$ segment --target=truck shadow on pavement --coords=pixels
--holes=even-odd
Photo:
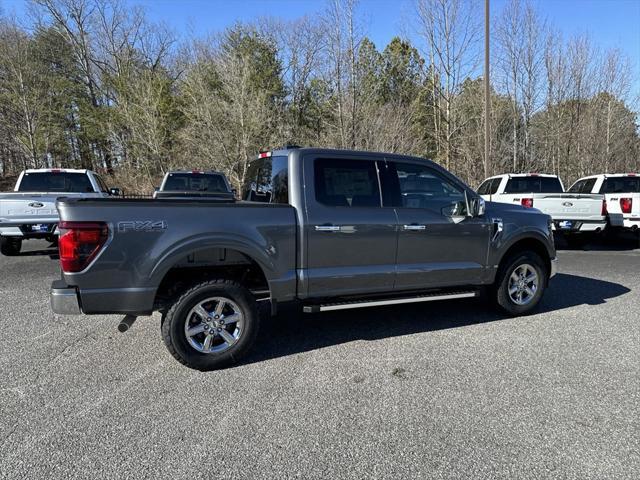
[[[559,235],[555,235],[556,248],[559,250],[578,251],[628,251],[640,248],[640,236],[635,232],[622,232],[616,235],[609,236],[602,234],[591,237],[581,245],[569,245],[565,239]]]
[[[59,252],[57,247],[51,247],[51,248],[40,250],[34,250],[21,252],[17,255],[23,257],[36,256],[48,256],[52,260],[59,260]]]
[[[265,317],[260,336],[251,354],[241,364],[253,363],[359,340],[373,340],[460,327],[503,320],[510,317],[500,313],[485,299],[463,301],[447,301],[375,308],[369,308],[305,315],[298,313],[283,312],[274,318]],[[629,293],[630,289],[616,283],[585,277],[567,274],[559,274],[551,280],[551,284],[538,308],[533,314],[542,314],[582,305],[600,305],[611,299]]]

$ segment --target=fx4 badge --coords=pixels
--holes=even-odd
[[[163,220],[161,221],[128,221],[118,222],[117,226],[119,232],[155,232],[162,231],[167,229],[167,222]]]

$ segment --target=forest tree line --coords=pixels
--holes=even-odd
[[[367,37],[364,22],[367,1],[329,0],[323,12],[289,22],[267,17],[251,23],[238,23],[204,38],[181,38],[164,25],[151,22],[142,9],[131,8],[116,0],[30,0],[28,19],[0,18],[0,176],[15,174],[25,168],[60,167],[89,168],[112,175],[112,183],[132,191],[149,192],[163,173],[174,168],[223,170],[237,187],[243,180],[248,162],[262,148],[289,144],[395,152],[432,158],[475,186],[483,179],[485,163],[490,173],[538,171],[560,174],[566,183],[589,173],[640,170],[640,143],[637,119],[637,97],[630,59],[620,50],[603,50],[585,35],[566,38],[526,0],[512,0],[492,16],[490,156],[484,159],[484,90],[480,67],[484,56],[481,2],[462,0],[416,0],[405,30],[381,50]]]

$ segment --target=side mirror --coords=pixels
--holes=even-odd
[[[109,195],[114,196],[121,196],[121,190],[118,188],[110,188],[109,191]]]
[[[480,217],[484,215],[486,210],[486,204],[483,198],[478,196],[472,199],[471,204],[471,213],[473,217]]]
[[[233,188],[231,191],[234,197],[237,197],[237,189]]]
[[[441,210],[443,216],[452,218],[456,219],[464,219],[467,215],[468,210],[466,201],[461,200],[459,201],[453,202],[448,205],[444,206]]]
[[[486,207],[484,199],[479,196],[475,196],[470,199],[466,189],[464,195],[466,206],[466,217],[475,217],[484,216]]]
[[[160,187],[156,186],[155,188],[154,186],[154,191],[157,192],[160,190]]]

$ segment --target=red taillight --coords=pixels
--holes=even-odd
[[[533,208],[533,198],[522,198],[521,201],[521,205],[525,207],[526,208]]]
[[[272,153],[267,151],[268,152],[260,152],[258,156],[259,159],[268,158],[266,157],[271,157]]]
[[[607,202],[606,200],[603,200],[601,210],[601,214],[602,216],[606,216],[608,215],[608,211]]]
[[[68,273],[79,272],[85,269],[98,253],[106,242],[109,233],[107,225],[101,222],[61,222],[58,226],[60,235],[58,243],[59,247],[60,262],[63,271]]]
[[[620,198],[620,206],[623,214],[630,214],[632,211],[632,207],[633,199],[631,198]]]

